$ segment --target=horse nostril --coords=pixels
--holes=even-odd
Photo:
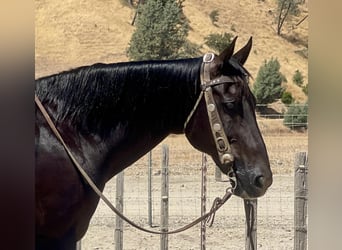
[[[265,177],[261,175],[262,176],[257,176],[255,179],[254,183],[257,187],[262,188],[265,186],[265,181],[266,181]]]

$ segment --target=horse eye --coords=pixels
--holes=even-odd
[[[231,100],[227,100],[223,101],[223,105],[227,108],[229,109],[233,109],[235,106],[235,100],[233,99],[229,99]]]
[[[226,105],[229,109],[233,109],[234,107],[234,102],[229,102],[231,103],[226,103]]]
[[[237,142],[237,139],[233,138],[232,138],[228,141],[232,144]]]

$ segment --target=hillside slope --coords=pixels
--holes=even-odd
[[[68,0],[64,1],[48,0],[35,0],[36,12],[35,48],[36,70],[36,77],[55,73],[82,65],[92,64],[98,62],[116,62],[128,60],[125,52],[134,29],[130,24],[135,11],[122,4],[120,0],[111,1],[107,0]],[[307,19],[294,29],[290,27],[284,27],[284,35],[294,38],[298,41],[296,45],[276,35],[274,18],[275,8],[275,0],[217,0],[213,1],[207,0],[185,0],[184,5],[184,12],[190,21],[191,29],[189,36],[189,40],[198,44],[204,44],[204,37],[211,33],[217,33],[229,32],[239,36],[236,47],[239,48],[245,44],[250,36],[253,36],[253,48],[245,67],[256,77],[259,68],[264,60],[268,60],[272,57],[277,58],[281,65],[281,71],[288,79],[287,88],[295,95],[297,100],[304,101],[306,97],[299,88],[292,83],[292,76],[297,69],[303,73],[305,84],[307,81],[308,61],[294,51],[302,50],[307,43],[308,37],[308,23]],[[216,26],[211,23],[209,13],[215,9],[219,11],[219,20]],[[299,20],[307,14],[307,4],[302,13],[294,22]],[[203,53],[211,50],[203,46]]]

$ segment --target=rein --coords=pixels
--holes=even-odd
[[[89,176],[80,165],[77,161],[69,148],[64,141],[61,135],[54,124],[49,115],[36,94],[35,95],[35,102],[41,112],[55,135],[62,144],[74,165],[94,191],[105,203],[108,207],[122,219],[132,226],[142,231],[153,234],[175,234],[186,230],[204,220],[212,226],[215,216],[216,211],[231,197],[236,186],[236,177],[231,167],[227,172],[230,179],[234,186],[226,189],[226,192],[222,198],[217,197],[214,201],[211,210],[187,225],[175,230],[165,232],[149,230],[138,225],[125,216],[116,208],[113,205],[99,189]],[[233,81],[230,77],[225,76],[211,81],[209,75],[209,67],[214,58],[214,54],[211,53],[204,55],[203,60],[201,74],[201,88],[202,90],[200,95],[184,126],[186,129],[187,124],[195,111],[203,95],[205,96],[205,100],[207,104],[208,117],[218,153],[220,157],[221,163],[226,164],[232,163],[234,160],[228,140],[223,129],[222,122],[216,108],[211,87],[220,84],[221,84]]]

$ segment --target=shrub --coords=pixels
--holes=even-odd
[[[293,78],[292,79],[295,84],[300,87],[302,86],[304,82],[304,78],[302,74],[299,70],[296,70],[294,76],[293,74]]]
[[[206,45],[211,48],[217,52],[221,52],[222,51],[229,46],[233,37],[234,37],[233,34],[224,32],[226,33],[221,34],[215,33],[210,34],[204,38],[205,42]]]
[[[292,129],[307,128],[308,104],[307,106],[307,102],[306,104],[297,104],[289,106],[288,111],[285,113],[284,118],[284,125]]]
[[[210,12],[209,16],[212,23],[213,24],[215,25],[216,21],[217,23],[219,19],[219,14],[218,10],[214,10]]]
[[[294,102],[294,99],[291,93],[286,91],[284,92],[283,93],[281,99],[281,100],[284,104],[288,105]]]

